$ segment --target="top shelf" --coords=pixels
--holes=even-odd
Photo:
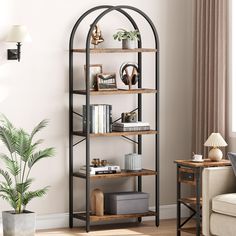
[[[93,54],[102,53],[128,53],[145,52],[155,52],[159,51],[157,49],[149,48],[140,48],[130,49],[114,48],[91,48],[90,51],[90,53],[95,53]],[[79,53],[86,53],[86,49],[72,49],[72,52]]]

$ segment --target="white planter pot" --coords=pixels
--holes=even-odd
[[[124,39],[122,39],[122,48],[125,49],[134,49],[136,45],[136,40]]]
[[[2,212],[3,230],[3,236],[34,236],[35,234],[35,213],[27,211],[24,211],[26,212],[20,214],[16,214],[12,211],[4,211],[6,212]]]

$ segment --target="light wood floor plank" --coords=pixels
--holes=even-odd
[[[176,220],[162,220],[160,225],[158,228],[154,226],[154,222],[144,222],[140,224],[139,223],[121,224],[108,225],[98,226],[91,227],[91,231],[87,234],[84,227],[70,229],[65,229],[37,231],[36,236],[55,236],[53,235],[62,236],[176,236]],[[188,236],[189,234],[183,232],[181,236]]]

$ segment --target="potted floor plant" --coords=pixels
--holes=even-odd
[[[45,120],[41,121],[33,130],[31,133],[27,133],[25,130],[16,128],[13,125],[4,115],[1,115],[0,122],[0,139],[6,148],[6,153],[0,153],[0,160],[5,164],[0,166],[0,197],[7,201],[14,210],[2,212],[3,228],[3,236],[33,236],[35,233],[35,213],[26,210],[26,206],[32,199],[44,196],[48,190],[48,186],[37,190],[29,190],[33,180],[30,175],[32,169],[41,159],[54,156],[55,148],[46,148],[42,150],[38,150],[39,146],[43,140],[34,140],[36,134],[46,126],[48,122]]]
[[[124,29],[118,29],[117,33],[113,35],[113,37],[115,40],[122,41],[122,48],[125,49],[134,49],[136,45],[136,41],[139,40],[139,36],[140,34],[138,30],[130,31],[128,31]]]

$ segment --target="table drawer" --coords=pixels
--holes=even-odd
[[[179,177],[178,181],[184,183],[190,184],[192,185],[196,185],[196,175],[194,171],[194,170],[187,168],[179,168]]]

